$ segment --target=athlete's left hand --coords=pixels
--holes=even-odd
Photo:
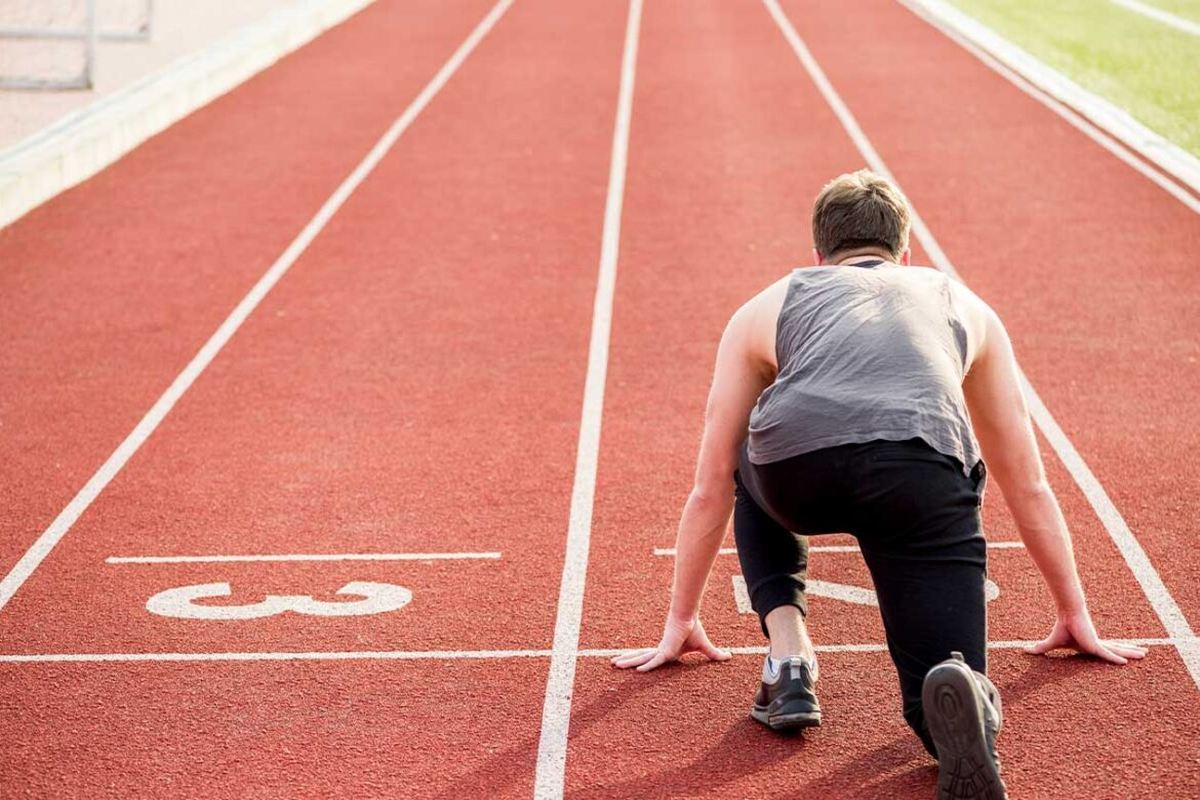
[[[1114,664],[1125,665],[1131,659],[1136,660],[1144,658],[1147,652],[1146,648],[1114,641],[1102,640],[1097,633],[1089,612],[1085,609],[1072,613],[1060,613],[1050,634],[1045,639],[1023,649],[1029,654],[1041,655],[1060,648],[1070,648]]]
[[[625,669],[634,667],[640,672],[647,672],[667,663],[675,661],[684,654],[691,652],[700,652],[712,661],[725,661],[731,658],[731,652],[716,647],[709,639],[698,616],[686,621],[668,615],[661,641],[656,648],[644,648],[628,651],[611,659],[611,663],[618,668]]]

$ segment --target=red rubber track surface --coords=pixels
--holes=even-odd
[[[648,3],[643,24],[629,177],[582,647],[636,646],[656,641],[668,599],[671,559],[650,556],[654,547],[669,547],[690,480],[717,335],[733,309],[791,264],[805,263],[811,243],[804,223],[811,199],[828,178],[863,161],[768,16],[758,4]],[[758,676],[758,659],[742,657],[727,665],[687,665],[651,677],[613,672],[604,664],[583,662],[577,682],[568,764],[568,797],[751,796],[923,797],[931,795],[935,768],[898,716],[899,698],[885,653],[822,655],[824,726],[801,737],[781,738],[764,731],[746,716]],[[1037,659],[1010,650],[992,652],[991,663],[1010,719],[1002,739],[1005,776],[1014,797],[1184,796],[1199,780],[1200,697],[1175,652],[1157,648],[1149,662],[1118,670],[1087,662]],[[1163,636],[1162,629],[1123,560],[1067,472],[1050,456],[1049,475],[1071,522],[1094,613],[1110,636]],[[1053,621],[1052,604],[1027,556],[1019,550],[992,550],[989,569],[1002,594],[990,607],[990,637],[995,640],[1041,638]],[[763,645],[754,617],[737,614],[730,589],[737,559],[723,555],[710,581],[704,609],[705,626],[720,645]],[[811,600],[810,626],[819,644],[882,643],[876,609],[818,597]],[[927,170],[936,152],[915,163],[920,134],[874,127],[877,98],[889,84],[878,82],[847,98],[871,136],[912,157],[896,161],[899,179]],[[870,26],[883,5],[850,13],[825,5],[825,18],[849,18],[816,34],[836,87],[846,62],[872,59],[848,35],[860,17]],[[817,553],[810,567],[812,578],[869,587],[866,569],[855,554]],[[1017,313],[1013,330],[1034,364],[1045,364],[1057,342],[1024,335],[1035,320]],[[1010,520],[993,491],[984,516],[992,540],[1016,538]],[[966,266],[991,264],[977,243],[950,234],[942,240]],[[1131,190],[1171,212],[1175,201],[1118,164]],[[914,201],[937,233],[963,221],[938,214],[940,206],[914,191]],[[967,80],[987,70],[969,59],[949,70]],[[1025,196],[1010,183],[995,205],[1023,204]],[[1045,113],[1020,94],[1014,99],[1030,117]],[[1060,296],[1057,324],[1074,311]],[[875,79],[890,69],[880,55]],[[1043,269],[1035,286],[1055,278]],[[1057,378],[1071,380],[1063,362]]]
[[[6,652],[162,652],[545,649],[550,643],[574,459],[624,20],[623,8],[597,1],[563,6],[541,1],[518,4],[501,21],[138,453],[7,607],[0,623]],[[534,756],[494,760],[499,745],[537,737],[547,659],[524,660],[116,665],[5,665],[0,709],[19,737],[4,737],[0,783],[40,796],[192,796],[219,782],[242,796],[380,795],[449,797],[474,779],[487,783],[486,796],[529,796]],[[236,604],[255,602],[265,594],[305,594],[327,600],[348,580],[397,582],[415,596],[403,613],[337,619],[288,614],[247,622],[168,619],[145,612],[146,598],[169,587],[228,581]],[[260,564],[112,565],[109,555],[406,552],[501,551],[500,561]],[[336,48],[346,53],[384,42],[402,21],[386,9],[348,21]],[[429,78],[483,13],[472,5],[440,22],[447,29],[424,77]],[[365,83],[404,52],[376,52],[351,79]],[[294,233],[319,203],[277,192],[273,202],[295,207]],[[410,101],[420,83],[386,103],[392,118]],[[303,85],[292,60],[270,71]],[[180,156],[209,145],[185,140],[175,145]]]
[[[132,428],[191,357],[488,8],[482,0],[448,4],[433,0],[375,5],[133,151],[121,161],[0,232],[0,425],[0,503],[0,570],[6,572]]]
[[[5,797],[61,798],[198,797],[275,798],[298,797],[370,797],[459,798],[461,787],[480,783],[488,787],[481,797],[529,797],[532,784],[531,758],[496,760],[492,756],[518,737],[537,735],[546,659],[528,659],[514,662],[284,662],[277,664],[168,664],[36,665],[4,665],[0,670],[0,704],[7,730],[20,735],[4,741],[0,783]]]
[[[2,653],[546,650],[553,640],[626,14],[624,2],[518,0],[0,616]],[[0,523],[0,565],[5,571],[102,462],[222,319],[485,13],[487,3],[380,2],[0,234],[0,325],[11,340],[0,355],[1,495],[13,512]],[[887,2],[785,3],[789,15],[966,279],[1006,317],[1032,381],[1130,522],[1195,628],[1198,559],[1187,541],[1194,509],[1196,435],[1185,413],[1195,381],[1195,280],[1185,261],[1200,235],[1195,215],[900,7]],[[642,28],[581,648],[652,644],[667,604],[674,528],[689,485],[716,341],[727,316],[752,293],[808,257],[807,209],[823,182],[863,161],[760,3],[651,0]],[[0,664],[0,795],[530,797],[549,658],[502,659]],[[746,716],[760,667],[757,656],[631,675],[589,655],[577,662],[565,788],[567,797],[930,797],[936,769],[901,721],[891,664],[882,651],[822,654],[823,727],[796,737],[772,736]],[[1118,670],[1088,661],[993,650],[990,669],[1006,700],[1001,753],[1013,797],[1189,797],[1200,783],[1200,695],[1173,648],[1155,647],[1146,662]],[[229,581],[237,604],[277,593],[328,599],[349,580],[401,583],[414,597],[402,611],[366,617],[274,616],[250,622],[176,620],[147,613],[146,598],[169,587]],[[1050,455],[1047,470],[1071,523],[1093,611],[1107,636],[1158,637],[1165,633],[1126,565],[1065,469]],[[1050,600],[1022,549],[990,552],[992,640],[1038,639],[1053,621]],[[106,565],[110,555],[501,551],[500,560]],[[703,611],[712,638],[726,647],[763,645],[756,620],[734,604],[735,556],[719,557]],[[810,624],[819,645],[882,644],[877,609],[814,596]],[[812,578],[869,587],[857,554],[814,553]],[[994,490],[984,510],[990,540],[1017,537]]]

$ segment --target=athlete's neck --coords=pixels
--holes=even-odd
[[[895,256],[879,247],[862,247],[836,254],[836,258],[831,258],[826,261],[827,264],[835,266],[853,266],[857,264],[870,263],[874,261],[885,261],[889,264],[895,264]]]
[[[881,262],[890,263],[894,263],[893,258],[890,254],[874,250],[869,250],[865,251],[859,251],[852,253],[839,256],[837,260],[832,263],[836,266],[853,266],[865,263],[876,263]]]
[[[859,264],[865,262],[878,261],[892,264],[908,266],[911,252],[906,248],[898,256],[893,254],[883,246],[876,246],[868,245],[863,247],[837,251],[828,256],[815,248],[812,252],[814,259],[812,263],[816,265],[827,266],[838,266]]]

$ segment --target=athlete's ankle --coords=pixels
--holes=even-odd
[[[799,657],[814,663],[816,659],[815,649],[811,641],[805,637],[804,641],[788,646],[771,641],[769,649],[769,656],[777,661],[795,657]]]
[[[813,644],[809,636],[803,615],[796,606],[786,605],[774,609],[766,615],[765,622],[770,641],[769,656],[778,660],[798,656],[815,663],[816,656]]]

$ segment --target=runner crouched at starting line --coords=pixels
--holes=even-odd
[[[672,599],[659,646],[615,657],[615,666],[648,671],[694,650],[719,661],[730,657],[710,642],[699,619],[700,598],[732,512],[739,558],[752,603],[771,645],[750,715],[774,730],[818,725],[817,660],[805,626],[808,535],[848,531],[856,537],[874,584],[891,656],[899,677],[905,719],[939,764],[938,798],[1004,798],[994,740],[1001,724],[1000,697],[986,674],[986,545],[979,516],[986,475],[994,477],[1057,607],[1057,621],[1048,637],[1028,650],[1037,654],[1068,646],[1117,664],[1145,655],[1145,649],[1100,641],[1085,603],[1065,521],[1045,477],[1008,336],[998,316],[970,290],[935,269],[909,267],[910,209],[897,187],[866,169],[834,179],[817,197],[812,218],[817,267],[797,269],[752,298],[732,316],[719,345],[695,480],[680,521]]]

